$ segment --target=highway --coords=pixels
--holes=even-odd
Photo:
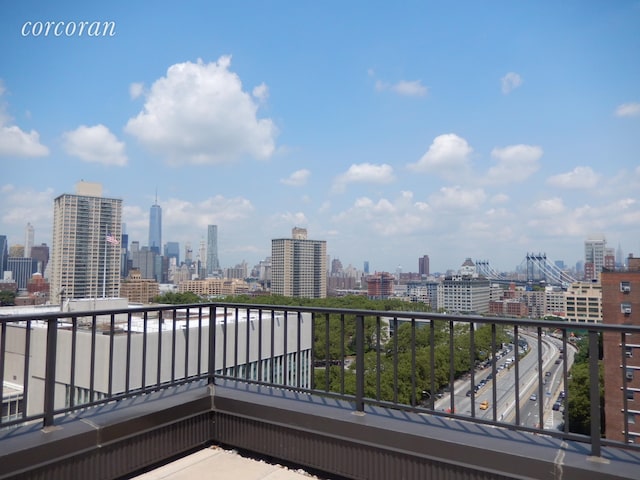
[[[565,359],[559,360],[562,341],[551,336],[542,336],[542,390],[540,387],[538,369],[538,346],[537,337],[526,332],[521,332],[521,337],[527,340],[529,348],[518,362],[520,404],[520,425],[539,428],[540,402],[542,402],[542,414],[544,418],[544,429],[557,428],[563,421],[564,406],[557,411],[552,410],[553,405],[561,391],[565,389],[563,383],[564,362],[568,361],[567,372],[573,362],[574,348],[568,348]],[[475,401],[475,417],[515,424],[516,417],[515,400],[515,349],[496,360],[496,379],[491,378],[492,371],[491,367],[475,372],[475,384],[479,385],[483,379],[487,382],[474,395],[466,396],[470,388],[470,377],[456,382],[454,394],[455,413],[472,416],[472,401]],[[446,411],[450,409],[450,396],[446,395],[436,402],[435,409]],[[480,409],[482,402],[488,402],[488,408],[484,410]],[[536,400],[531,399],[532,394],[536,394]],[[496,402],[494,403],[494,388]]]

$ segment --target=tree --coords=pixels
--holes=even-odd
[[[4,290],[0,292],[0,306],[11,306],[15,305],[15,301],[16,293],[12,291]]]
[[[568,396],[569,400],[567,406],[568,412],[569,430],[574,433],[578,433],[590,435],[591,423],[591,415],[590,382],[596,380],[590,378],[589,371],[589,357],[590,353],[588,337],[584,337],[576,344],[578,351],[574,357],[574,363],[571,370],[571,376],[568,385]],[[601,361],[599,361],[599,373],[597,381],[599,382],[601,417],[601,432],[604,432],[604,393],[603,366]],[[598,358],[602,359],[601,350],[602,337],[600,334],[599,339],[599,347]]]
[[[172,292],[168,292],[164,294],[157,296],[152,299],[152,302],[157,303],[171,304],[184,305],[198,303],[202,303],[203,301],[201,297],[192,292],[176,293]]]

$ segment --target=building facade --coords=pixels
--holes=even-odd
[[[381,272],[370,275],[366,277],[367,289],[367,296],[371,299],[386,299],[392,297],[394,293],[395,277],[391,274],[387,272]]]
[[[482,276],[478,275],[476,267],[471,259],[467,258],[462,264],[458,274],[445,276],[444,280],[438,285],[437,299],[438,309],[453,313],[469,313],[484,314],[489,312],[489,305],[491,297],[491,285],[489,280]]]
[[[207,276],[214,276],[220,269],[220,265],[218,255],[218,229],[217,225],[208,225],[207,234],[206,261],[206,272]]]
[[[37,271],[44,274],[48,265],[49,259],[49,247],[43,243],[43,244],[31,247],[31,258],[37,262]]]
[[[604,391],[606,438],[627,443],[640,443],[640,335],[630,334],[622,336],[618,333],[603,333]],[[602,302],[603,322],[607,324],[630,325],[640,325],[640,258],[629,257],[627,268],[603,270],[601,278],[602,288]]]
[[[126,315],[121,319],[116,315],[115,334],[109,334],[109,321],[107,317],[96,326],[101,335],[92,334],[91,325],[81,326],[75,331],[63,328],[58,329],[58,344],[61,351],[71,352],[74,341],[77,354],[72,368],[70,355],[60,355],[57,366],[54,404],[69,407],[71,398],[78,405],[106,397],[110,391],[114,394],[170,380],[179,372],[192,376],[207,372],[208,360],[208,338],[216,338],[215,369],[217,374],[235,375],[252,380],[267,379],[275,383],[311,388],[313,333],[311,315],[279,312],[219,309],[214,319],[209,317],[210,308],[202,308],[201,331],[197,311],[178,310],[173,318],[159,322],[157,317],[145,320],[142,316],[132,315],[130,331]],[[26,401],[27,416],[43,409],[47,329],[36,325],[31,331],[29,385],[15,385],[15,403]],[[25,324],[10,324],[7,329],[7,344],[17,345],[5,365],[6,378],[23,378],[25,359]],[[91,352],[98,358],[111,363],[114,374],[110,377],[108,368],[96,368],[93,377],[91,373]],[[215,335],[209,336],[209,328],[215,328]],[[28,400],[23,397],[23,391],[29,391]],[[131,351],[131,361],[127,360],[127,351]],[[246,328],[260,323],[260,328]],[[270,345],[266,346],[265,339],[271,339]]]
[[[120,296],[126,298],[129,302],[138,303],[149,303],[152,299],[160,294],[159,283],[151,279],[147,279],[143,278],[139,270],[133,268],[126,279],[122,281],[120,291]]]
[[[179,266],[180,265],[179,242],[167,242],[164,247],[164,256],[168,258],[175,258],[175,264]]]
[[[326,241],[308,240],[306,229],[294,228],[292,232],[292,238],[273,239],[271,261],[272,265],[271,274],[271,290],[273,294],[291,297],[316,298],[325,298],[327,294],[327,268]]]
[[[100,184],[79,182],[76,187],[76,194],[63,194],[54,199],[54,210],[53,241],[51,264],[51,302],[60,302],[60,298],[86,298],[115,297],[119,296],[120,278],[120,250],[118,246],[121,234],[122,212],[122,199],[102,197],[102,188]]]
[[[150,207],[149,233],[148,244],[149,250],[158,255],[161,255],[162,239],[162,208],[158,205],[156,199],[156,203]]]
[[[2,277],[7,265],[7,260],[9,255],[8,252],[8,243],[6,235],[0,235],[0,277]]]
[[[602,288],[600,283],[588,282],[576,282],[571,285],[565,293],[566,314],[565,316],[568,321],[580,323],[598,323],[602,322]]]
[[[429,261],[429,256],[427,255],[423,255],[425,256],[419,258],[418,261],[418,268],[419,266],[418,273],[422,276],[429,276],[430,272]]]
[[[26,291],[27,285],[33,274],[37,272],[37,262],[31,258],[19,257],[9,257],[7,261],[7,270],[12,272],[12,278],[16,281],[19,290]]]
[[[31,258],[31,250],[34,245],[34,227],[28,222],[25,228],[25,235],[24,258]]]
[[[205,278],[207,279],[188,280],[180,282],[177,289],[181,293],[190,292],[203,297],[237,295],[244,294],[249,292],[249,285],[245,280],[237,279]]]
[[[604,236],[592,236],[585,241],[584,277],[585,281],[598,281],[600,272],[602,271],[604,265],[605,259],[606,240]]]

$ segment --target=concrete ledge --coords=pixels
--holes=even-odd
[[[441,478],[488,479],[574,479],[595,478],[607,480],[638,479],[640,453],[604,447],[598,462],[590,459],[588,445],[429,415],[421,415],[368,406],[364,415],[355,413],[352,405],[328,398],[233,382],[219,382],[213,392],[203,381],[190,384],[88,410],[57,419],[56,427],[45,431],[36,425],[0,431],[0,479],[17,477],[38,480],[77,478],[105,479],[123,477],[167,461],[201,446],[218,443],[335,476],[369,480]]]
[[[111,450],[117,450],[119,445],[131,442],[138,438],[161,431],[189,418],[205,414],[209,418],[211,414],[212,402],[211,392],[205,384],[200,383],[178,387],[90,409],[57,419],[56,426],[43,430],[40,424],[0,431],[0,479],[12,477],[17,474],[28,475],[30,471],[35,479],[45,470],[49,472],[44,478],[55,477],[56,465],[66,464],[65,470],[60,470],[60,478],[64,478],[74,462],[79,463],[84,459],[106,455]],[[148,464],[163,460],[163,458],[151,458]],[[122,462],[137,465],[136,459],[129,460]],[[100,469],[100,462],[94,461],[96,470]],[[106,478],[97,472],[95,478]],[[115,472],[120,466],[112,464]],[[195,443],[203,444],[201,440]]]
[[[422,415],[372,407],[366,408],[365,415],[356,415],[352,405],[321,397],[229,383],[216,385],[215,405],[216,417],[215,441],[247,449],[285,461],[351,478],[386,479],[388,471],[402,472],[403,465],[412,464],[414,469],[401,478],[436,478],[440,475],[458,472],[465,478],[580,479],[586,478],[613,479],[636,479],[640,468],[640,454],[606,447],[599,462],[592,462],[588,445],[549,437],[427,415]]]

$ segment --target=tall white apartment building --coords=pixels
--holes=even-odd
[[[74,298],[92,298],[115,297],[119,296],[120,276],[120,244],[122,219],[122,199],[102,197],[102,186],[96,183],[80,182],[76,186],[76,194],[63,194],[54,199],[54,215],[52,257],[50,262],[51,274],[51,298],[53,302]]]
[[[600,236],[590,236],[585,242],[585,259],[584,276],[586,281],[597,281],[605,263],[606,238],[601,234]]]
[[[291,297],[316,298],[326,298],[327,282],[326,276],[327,268],[326,241],[308,240],[306,229],[294,228],[292,232],[292,238],[272,239],[271,274],[271,293]]]

